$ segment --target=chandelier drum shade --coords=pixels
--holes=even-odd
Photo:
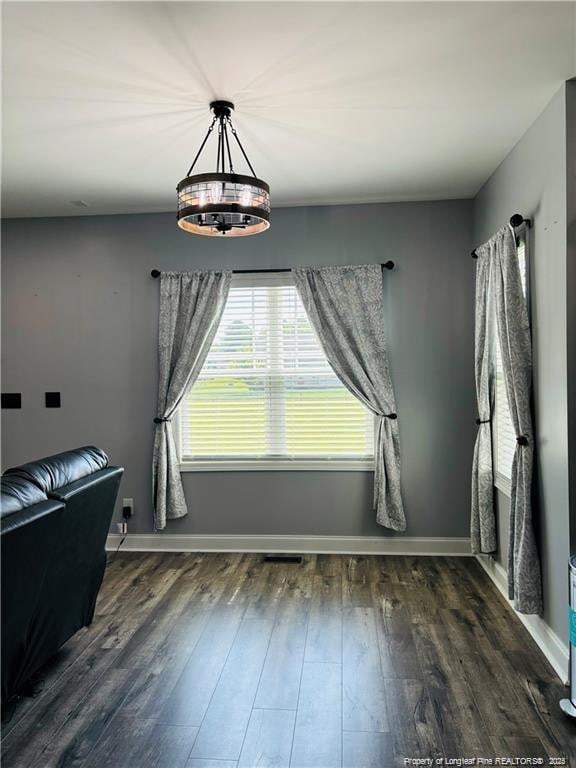
[[[263,232],[270,227],[270,197],[268,184],[257,177],[232,123],[230,115],[235,106],[229,101],[214,101],[210,105],[214,118],[185,178],[177,184],[178,208],[177,216],[179,227],[188,232],[211,236],[217,235],[242,236]],[[217,160],[215,172],[191,175],[194,168],[211,134],[217,126],[218,134]],[[230,142],[230,133],[235,140],[252,175],[242,175],[234,172]]]

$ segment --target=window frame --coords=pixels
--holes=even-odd
[[[501,472],[498,466],[498,421],[496,395],[494,395],[494,416],[492,420],[492,445],[493,467],[493,486],[508,498],[511,498],[511,477]],[[529,229],[524,223],[516,232],[517,245],[524,244],[524,275],[525,299],[528,311],[529,324],[531,322],[530,313],[530,252]]]
[[[265,456],[259,457],[229,457],[219,458],[211,457],[191,459],[182,455],[182,446],[181,409],[179,408],[174,415],[172,422],[173,431],[181,472],[258,471],[337,471],[374,472],[374,455],[359,458],[334,456],[318,457],[295,457],[269,458]],[[295,286],[290,273],[266,273],[260,274],[255,272],[234,275],[231,288],[265,286]],[[376,422],[374,418],[374,446],[376,441]]]

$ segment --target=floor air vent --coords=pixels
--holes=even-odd
[[[302,564],[302,556],[285,554],[266,554],[263,558],[264,562],[274,563],[293,564]]]

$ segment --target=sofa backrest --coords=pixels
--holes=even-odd
[[[13,475],[0,479],[0,517],[3,518],[47,500],[47,494],[36,485],[24,477],[17,475]]]
[[[7,469],[2,478],[21,478],[35,485],[43,492],[48,495],[59,489],[96,472],[108,466],[108,456],[100,449],[94,446],[87,446],[51,456],[13,468]]]

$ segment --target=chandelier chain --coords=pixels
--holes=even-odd
[[[217,157],[216,172],[225,172],[226,154],[227,154],[230,173],[234,174],[232,157],[228,135],[228,127],[229,127],[253,176],[257,178],[255,171],[250,161],[229,115],[215,115],[192,163],[186,175],[190,176],[204,148],[209,137],[218,121],[218,136]]]
[[[230,118],[228,116],[227,121],[233,135],[248,165],[253,176],[257,178],[256,174],[252,165],[242,145],[235,129]]]
[[[229,166],[229,171],[232,175],[234,173],[233,164],[228,135],[226,124],[225,121],[224,126],[224,135],[226,146],[228,158]]]
[[[218,118],[214,117],[212,122],[208,129],[207,133],[186,175],[186,176],[190,176],[191,173],[210,135],[214,128],[217,119]]]
[[[220,171],[220,164],[222,149],[222,119],[220,119],[218,131],[218,140],[217,157],[217,161],[216,172],[219,173]],[[224,172],[224,168],[222,163],[222,172]]]

